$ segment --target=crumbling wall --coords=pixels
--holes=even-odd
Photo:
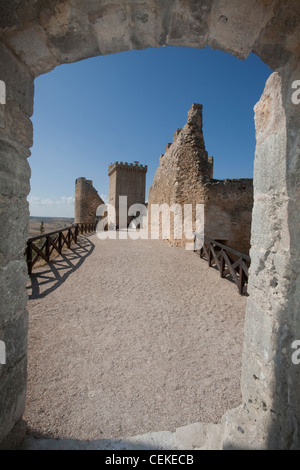
[[[99,205],[104,204],[104,201],[101,199],[96,190],[93,186],[93,182],[83,177],[76,179],[75,188],[75,223],[94,223],[96,218],[96,211]]]
[[[253,203],[253,188],[252,179],[230,180],[221,181],[212,179],[213,175],[213,157],[209,157],[205,147],[203,134],[202,111],[202,105],[194,103],[188,113],[187,123],[183,129],[177,129],[174,135],[173,143],[167,145],[165,154],[160,157],[159,165],[149,192],[149,228],[162,239],[162,217],[158,227],[151,215],[151,206],[155,204],[180,205],[184,215],[184,205],[191,204],[193,225],[191,232],[196,230],[196,204],[204,204],[204,215],[205,219],[204,235],[223,242],[229,246],[243,252],[248,253],[250,248],[251,214]],[[182,223],[183,239],[177,239],[174,230],[174,218],[171,213],[170,237],[168,238],[175,246],[185,246],[189,237],[184,231],[184,223]]]
[[[221,241],[224,244],[244,253],[248,254],[250,249],[250,241],[253,199],[253,179],[234,179],[232,180],[215,180],[211,181],[205,185],[205,209],[204,213],[205,217],[205,236]]]

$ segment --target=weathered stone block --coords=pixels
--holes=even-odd
[[[27,362],[26,356],[11,369],[7,368],[5,373],[2,375],[0,385],[0,414],[1,418],[0,437],[0,442],[9,434],[15,425],[23,415],[25,407],[26,391],[26,382],[27,374],[26,370]]]
[[[246,2],[240,2],[240,0],[232,0],[229,2],[226,0],[219,0],[213,3],[209,33],[208,44],[214,49],[218,48],[224,51],[229,52],[243,59],[247,58],[252,49],[253,45],[258,38],[262,30],[267,24],[273,16],[276,0],[268,0],[261,2],[254,0],[250,0]]]
[[[8,265],[0,269],[0,296],[1,300],[0,309],[0,327],[3,328],[11,322],[19,317],[19,312],[23,312],[26,307],[27,299],[26,285],[27,279],[27,270],[25,261],[14,260],[10,262]]]
[[[58,62],[56,58],[52,53],[47,44],[47,37],[40,26],[34,26],[32,27],[14,34],[10,37],[8,37],[8,43],[25,64],[26,63],[33,76],[37,76],[42,73],[52,70],[56,66]]]
[[[33,112],[33,104],[34,86],[33,77],[30,75],[26,66],[11,53],[4,44],[0,43],[0,61],[1,79],[6,83],[6,102],[14,101],[22,107],[28,116],[31,116]]]
[[[12,260],[23,259],[26,243],[28,236],[29,212],[27,199],[23,198],[0,196],[0,224],[1,228],[0,235],[0,262],[3,267]],[[8,185],[6,189],[10,189]]]
[[[17,154],[16,150],[12,148],[10,144],[0,141],[0,182],[1,192],[3,196],[14,197],[26,197],[30,191],[30,182],[29,182],[31,171],[27,159]],[[1,201],[0,206],[1,208]],[[1,211],[0,216],[1,218]]]
[[[19,419],[18,421],[7,436],[6,436],[4,440],[0,442],[0,450],[21,450],[21,448],[20,447],[23,441],[26,436],[27,427],[27,423],[22,419]]]
[[[185,46],[203,48],[206,46],[209,32],[209,28],[211,17],[212,2],[208,0],[203,1],[199,3],[197,0],[182,0],[171,5],[168,14],[164,23],[165,24],[166,44],[174,46]]]
[[[0,366],[0,379],[3,374],[5,374],[8,368],[12,368],[20,359],[26,355],[27,351],[27,339],[28,319],[28,315],[26,310],[22,311],[16,319],[15,317],[13,322],[9,322],[4,326],[0,327],[0,340],[5,342],[6,350],[6,364]]]
[[[33,128],[31,120],[25,112],[23,108],[15,102],[9,100],[0,110],[2,113],[2,126],[0,126],[0,139],[9,143],[25,157],[29,157],[31,153],[29,149],[33,144]],[[0,147],[1,149],[1,142]]]

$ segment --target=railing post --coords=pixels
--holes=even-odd
[[[78,227],[76,224],[75,228],[74,239],[75,244],[77,244],[78,232]]]
[[[68,231],[67,240],[67,245],[70,250],[71,243],[71,239],[70,230],[71,230],[69,227]]]
[[[208,254],[208,264],[210,268],[212,265],[212,256],[211,247],[211,243],[209,243]]]
[[[62,234],[63,233],[59,232],[58,244],[59,250],[59,254],[61,254],[62,250]]]
[[[48,263],[50,260],[50,236],[46,236],[46,256]]]
[[[32,244],[33,243],[29,242],[27,244],[27,251],[26,255],[27,261],[27,266],[28,274],[30,275],[32,272]]]
[[[225,262],[225,260],[223,254],[223,248],[221,252],[220,268],[220,277],[223,278],[224,278]]]
[[[242,258],[240,258],[239,269],[239,284],[238,289],[239,287],[239,292],[242,296],[243,292],[243,289],[245,281],[245,277],[243,267],[243,262]]]

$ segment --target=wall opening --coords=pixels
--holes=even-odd
[[[133,100],[132,95],[128,94],[125,98],[125,105],[123,102],[123,108],[113,94],[108,96],[108,105],[112,106],[114,109],[112,113],[109,117],[112,121],[113,127],[109,131],[107,136],[105,136],[105,132],[102,128],[104,120],[108,119],[107,113],[105,111],[104,106],[101,106],[101,98],[100,101],[100,105],[97,104],[97,100],[95,99],[92,104],[94,114],[92,118],[89,117],[88,110],[88,97],[84,100],[84,91],[85,87],[89,88],[88,79],[83,67],[81,67],[80,72],[67,75],[67,69],[65,68],[63,72],[64,77],[63,78],[65,84],[67,79],[72,82],[72,86],[75,90],[79,90],[78,86],[82,90],[80,103],[74,104],[74,109],[78,107],[82,108],[78,105],[85,101],[85,105],[75,118],[71,117],[71,123],[68,119],[66,112],[67,105],[63,105],[60,111],[57,110],[55,104],[51,105],[51,101],[57,99],[58,102],[64,103],[64,94],[65,90],[63,88],[59,90],[57,87],[60,83],[56,79],[56,84],[54,85],[54,89],[59,92],[57,97],[53,96],[52,98],[49,92],[47,99],[51,109],[49,114],[43,123],[39,117],[33,116],[33,121],[37,120],[37,127],[41,127],[41,136],[39,136],[39,130],[36,130],[36,137],[38,148],[36,152],[33,146],[33,156],[30,158],[39,158],[40,162],[36,165],[43,165],[41,159],[42,161],[43,155],[37,155],[42,153],[41,150],[45,151],[49,156],[57,150],[58,154],[55,158],[61,161],[63,157],[67,160],[62,164],[62,171],[61,171],[53,192],[49,197],[49,201],[60,201],[64,198],[65,202],[71,201],[72,194],[71,191],[71,186],[73,190],[74,179],[78,174],[83,174],[85,167],[89,177],[90,177],[95,181],[99,180],[98,186],[99,192],[103,198],[107,198],[103,192],[107,192],[107,185],[102,191],[101,182],[103,185],[104,178],[100,179],[101,172],[105,174],[107,181],[106,186],[108,182],[107,171],[106,165],[115,159],[119,160],[123,160],[123,152],[132,152],[130,147],[134,148],[133,152],[138,152],[138,154],[133,154],[132,158],[139,158],[141,162],[144,159],[149,166],[149,160],[151,157],[151,170],[153,175],[158,164],[160,149],[161,145],[165,145],[166,140],[169,137],[165,135],[165,130],[158,132],[158,138],[155,137],[155,131],[152,127],[154,121],[158,121],[155,123],[157,131],[161,125],[161,113],[164,113],[164,120],[171,114],[170,105],[164,100],[162,95],[159,96],[159,100],[161,100],[161,104],[156,103],[158,108],[155,115],[155,108],[151,109],[152,117],[152,121],[149,117],[149,104],[145,97],[141,104],[141,92],[147,93],[147,84],[142,87],[138,94],[139,104],[137,99],[132,105],[135,111],[131,111],[130,107],[126,109],[126,104],[132,103]],[[96,384],[90,387],[90,390],[82,380],[83,386],[78,384],[80,380],[76,383],[75,374],[70,380],[70,396],[73,396],[73,402],[77,404],[73,411],[70,405],[70,399],[66,399],[66,403],[64,406],[63,400],[66,395],[66,391],[69,386],[67,384],[68,378],[63,366],[63,361],[60,365],[61,356],[57,355],[57,351],[53,356],[53,359],[49,359],[51,364],[57,363],[57,370],[52,366],[52,372],[56,371],[53,376],[53,391],[56,390],[53,397],[59,396],[58,400],[59,406],[55,405],[55,400],[51,399],[45,400],[44,395],[48,393],[45,390],[41,395],[40,390],[42,387],[42,383],[36,382],[36,377],[41,376],[42,371],[41,367],[37,363],[37,359],[38,355],[40,360],[40,354],[44,354],[46,361],[46,357],[51,358],[48,348],[38,354],[35,350],[34,342],[36,337],[42,335],[42,331],[40,330],[42,323],[45,327],[45,322],[38,324],[42,319],[38,319],[36,315],[38,307],[33,305],[33,309],[31,313],[31,307],[29,304],[29,317],[32,313],[36,320],[34,333],[34,338],[30,339],[30,344],[32,344],[32,349],[29,353],[29,394],[27,402],[28,403],[25,415],[26,420],[29,422],[29,428],[33,435],[40,437],[42,436],[47,437],[69,437],[86,439],[91,437],[93,438],[102,437],[100,433],[97,437],[96,434],[97,424],[91,419],[91,410],[87,407],[85,411],[87,417],[89,415],[89,420],[94,422],[94,428],[90,431],[87,426],[82,426],[81,432],[79,432],[80,422],[80,412],[78,408],[78,401],[85,399],[87,401],[94,403],[93,408],[95,411],[95,403],[101,399],[101,383],[98,384],[100,388],[97,388]],[[194,421],[206,421],[210,420],[214,421],[218,421],[226,410],[235,407],[240,403],[239,388],[240,375],[238,375],[234,380],[233,377],[237,373],[231,370],[232,366],[236,367],[236,364],[232,364],[237,360],[236,352],[238,349],[241,353],[241,348],[243,339],[242,327],[243,323],[243,316],[236,312],[236,315],[240,317],[234,320],[233,318],[229,319],[230,315],[226,314],[226,308],[221,314],[223,322],[228,323],[233,329],[233,323],[236,322],[239,324],[239,333],[235,332],[236,338],[236,344],[231,344],[232,352],[231,363],[229,359],[227,366],[230,370],[229,377],[225,378],[225,384],[227,380],[230,385],[221,387],[219,389],[219,395],[223,393],[223,404],[221,407],[221,401],[220,396],[216,400],[220,402],[213,410],[213,406],[209,409],[205,409],[205,406],[200,407],[200,411],[197,417],[196,409],[199,408],[198,402],[204,401],[200,394],[199,397],[195,391],[198,387],[197,380],[194,380],[194,388],[191,392],[191,397],[195,398],[188,398],[189,404],[183,404],[184,407],[190,408],[192,415],[190,417],[188,412],[186,418],[184,418],[184,414],[180,413],[180,417],[177,421],[174,419],[169,419],[169,426],[167,425],[168,421],[167,416],[165,419],[157,428],[153,427],[155,423],[152,423],[151,418],[141,415],[137,421],[145,421],[143,424],[139,423],[136,426],[136,432],[134,432],[134,426],[122,429],[122,427],[120,427],[118,432],[115,428],[112,429],[109,427],[108,435],[110,433],[109,437],[118,437],[118,433],[126,432],[130,434],[158,430],[166,427],[169,429],[175,429],[176,426],[184,425],[191,421],[193,416]],[[209,100],[205,108],[209,117],[210,125],[209,140],[208,147],[212,142],[218,148],[217,155],[214,156],[217,163],[217,171],[221,179],[222,174],[224,175],[224,179],[230,176],[230,172],[233,171],[235,176],[245,176],[246,171],[246,176],[250,176],[249,169],[253,163],[247,163],[246,167],[241,169],[237,168],[239,163],[235,156],[229,169],[226,168],[226,161],[230,160],[230,156],[233,152],[237,154],[240,152],[234,152],[235,143],[232,136],[238,137],[239,139],[243,140],[241,134],[245,136],[246,129],[246,125],[239,130],[241,131],[234,131],[231,135],[231,139],[227,134],[225,139],[224,137],[226,133],[225,126],[224,124],[227,118],[232,121],[232,123],[236,122],[232,112],[229,117],[228,105],[227,107],[226,102],[222,102],[220,98],[225,91],[226,93],[226,84],[223,78],[223,84],[224,92],[222,91],[217,97],[213,85],[211,91],[212,98],[211,99],[211,107],[215,108],[213,113],[210,108]],[[178,93],[173,95],[173,90],[178,89],[180,85],[185,89],[185,84],[180,82],[180,76],[177,82],[174,78],[169,98],[171,97],[174,102],[174,108],[178,114],[179,114],[184,107],[185,111],[182,116],[180,116],[181,121],[176,123],[176,127],[184,122],[190,104],[189,100],[198,101],[202,101],[207,93],[206,86],[207,88],[207,82],[206,80],[203,89],[194,82],[198,82],[196,70],[192,70],[194,75],[191,80],[193,82],[193,91],[186,96],[185,93]],[[259,97],[262,91],[265,77],[270,73],[269,69],[263,67],[259,60],[257,60],[252,56],[248,62],[249,69],[257,67],[260,71],[261,77],[260,88],[259,86],[252,90],[245,86],[245,82],[243,78],[239,77],[241,84],[240,88],[238,92],[239,98],[235,96],[232,97],[232,101],[237,104],[237,109],[239,108],[240,117],[244,111],[244,108],[249,101],[253,100],[251,106],[249,106],[251,115],[253,114],[252,109],[256,101]],[[113,119],[118,109],[124,121],[126,114],[130,123],[130,127],[136,129],[134,133],[131,132],[129,127],[126,131],[128,135],[124,146],[122,143],[122,137],[118,137],[118,128],[113,120]],[[210,51],[211,56],[216,55],[216,61],[211,60],[212,71],[207,70],[208,74],[218,73],[217,63],[221,64],[223,68],[227,59],[229,62],[228,69],[234,62],[234,70],[236,74],[240,63],[237,59],[227,56]],[[153,155],[150,155],[149,150],[144,144],[143,139],[142,140],[142,147],[138,147],[141,143],[138,142],[140,133],[137,130],[137,125],[136,121],[140,120],[144,118],[146,123],[142,131],[147,135],[147,138],[156,141],[157,148],[156,152],[151,148],[150,152],[153,152]],[[34,196],[30,195],[29,200],[33,209],[37,210],[37,206],[41,210],[47,210],[47,203],[42,204],[43,198],[41,194],[34,193]],[[73,371],[77,367],[75,363],[80,366],[82,359],[80,348],[84,347],[82,345],[78,347],[77,353],[78,357],[74,352],[73,347],[69,351],[69,360],[66,362],[69,363],[75,360],[73,367]],[[58,333],[55,333],[56,339],[52,338],[58,351],[61,346],[59,344],[65,340],[63,340],[65,334],[63,325],[64,321],[63,317],[65,312],[61,311],[59,315],[60,326],[62,330],[62,336],[60,337]],[[62,118],[62,125],[64,121],[67,136],[64,135],[64,127],[58,124],[57,126],[58,130],[58,134],[56,138],[53,133],[55,129],[51,121],[53,122],[53,118],[52,114],[53,112],[57,113]],[[245,308],[245,301],[240,299],[237,293],[234,303],[235,305],[234,309],[244,312]],[[193,347],[191,343],[189,346],[188,329],[186,331],[186,337],[184,341],[184,348],[191,348],[190,354],[191,354],[190,360],[192,361],[193,354]],[[203,370],[203,372],[207,372],[206,382],[209,390],[211,386],[211,376],[212,370],[208,369],[213,365],[209,365],[207,371]],[[105,297],[105,286],[102,290],[100,286],[96,288],[99,289],[99,310],[101,311],[101,302]],[[57,197],[53,196],[59,187],[63,187],[64,191],[67,187],[70,192],[62,193],[64,196]],[[112,383],[110,393],[122,395],[122,390],[117,390],[118,386],[116,383]],[[163,390],[157,392],[159,398],[158,401],[160,404],[160,413],[164,406],[164,402],[161,396],[164,393]],[[76,422],[78,419],[75,433],[78,433],[72,436],[71,433],[72,426],[70,426],[66,423],[73,421]],[[113,69],[117,76],[117,84],[123,74],[124,73],[119,73],[116,63],[114,61]],[[77,331],[75,334],[75,338],[69,338],[70,341],[76,344],[76,340],[80,344],[79,337],[81,332]],[[240,74],[243,75],[248,73],[246,70],[248,64],[242,63],[241,64]],[[34,183],[32,190],[36,191],[39,186],[45,189],[45,182],[39,181],[39,185]],[[182,384],[177,385],[174,381],[173,386],[173,392],[175,396],[171,399],[176,401],[176,388],[182,387]],[[110,148],[107,142],[102,143],[105,138],[110,144],[112,140],[117,140],[117,145]],[[175,59],[177,50],[172,50],[169,59],[170,63]],[[115,417],[117,423],[121,416],[122,420],[124,416],[124,409],[119,409],[119,416]],[[51,319],[51,309],[54,307],[50,307],[47,311],[47,318],[49,314],[49,327],[54,319]],[[47,87],[48,91],[50,84],[47,83],[46,77],[41,77],[44,83],[41,89]],[[189,58],[191,66],[192,66],[195,59],[196,52],[192,51],[191,57]],[[53,142],[55,142],[55,148],[49,149],[50,133],[52,136]],[[65,414],[66,416],[65,420],[61,420],[61,424],[56,424],[59,419],[57,414],[58,412],[60,416]],[[169,416],[174,415],[175,418],[178,411],[172,409],[168,409]],[[94,358],[91,350],[88,356],[90,361],[94,364],[96,356]],[[105,418],[104,422],[108,422],[114,415],[114,410],[110,409],[112,414]],[[73,134],[80,142],[80,145],[71,142]],[[247,98],[242,104],[239,100],[245,92],[247,94]],[[93,125],[93,121],[95,120],[95,112],[99,121],[99,127]],[[36,354],[35,363],[31,365],[30,359],[33,354]],[[150,407],[149,410],[151,410],[151,406],[154,411],[155,409],[155,391],[153,391],[154,401]],[[158,67],[158,70],[154,70],[154,76],[156,75],[161,76],[161,72]],[[119,332],[116,330],[112,332],[112,336],[118,338]],[[235,391],[235,398],[233,399],[229,398],[232,393],[231,386]],[[177,410],[181,408],[180,398],[177,398]],[[103,431],[103,437],[107,437],[105,430],[105,424],[101,430],[101,434]],[[168,77],[161,86],[166,90]],[[217,129],[214,136],[214,123],[218,120]],[[159,377],[159,372],[158,374],[157,380],[163,382],[167,378]],[[224,409],[224,397],[226,394],[228,402]],[[87,129],[86,124],[91,121],[92,129]],[[100,86],[99,93],[99,97],[101,97],[104,89]],[[198,60],[201,61],[202,50],[198,52]],[[89,370],[90,366],[87,360],[84,369]],[[246,153],[251,154],[251,141]],[[36,296],[33,302],[40,300],[43,296]],[[89,151],[89,146],[85,142],[88,141],[95,141],[91,143],[91,148]],[[119,157],[118,159],[116,153],[114,159],[110,156],[115,152],[118,152]],[[215,305],[215,314],[217,315],[216,310],[220,310],[221,306]],[[134,362],[133,362],[130,374],[134,374]],[[83,412],[82,420],[84,422],[88,421]],[[39,346],[43,349],[45,342],[42,340]],[[74,321],[74,318],[69,317],[66,323]],[[155,308],[161,309],[160,304],[156,302]],[[112,373],[116,365],[112,364],[110,365]],[[189,370],[189,366],[187,362],[186,367],[186,373],[188,374]],[[211,335],[215,326],[212,322],[211,327]],[[105,376],[109,375],[110,371],[106,368]],[[130,411],[131,414],[138,412],[133,408]],[[141,155],[142,150],[145,149],[146,156]],[[154,420],[157,426],[157,418],[154,412]],[[172,376],[169,380],[176,381],[176,377]],[[160,51],[149,51],[149,54],[157,53]],[[234,88],[234,85],[230,82],[231,92]],[[74,99],[74,95],[70,94],[68,99]],[[48,181],[52,177],[47,174],[46,181]],[[122,66],[126,65],[126,62],[123,57]],[[244,305],[241,308],[237,307],[240,302]],[[239,356],[239,366],[241,366],[241,354]],[[93,59],[93,68],[95,65],[97,59]],[[207,349],[207,345],[202,345],[203,350]],[[215,382],[219,369],[213,371],[216,373]],[[133,83],[132,87],[133,91],[137,84]],[[172,122],[170,125],[170,130],[173,134],[174,129],[171,128]],[[33,167],[33,177],[36,181],[35,173]],[[129,406],[131,401],[123,401]],[[81,78],[85,75],[87,83]],[[56,389],[55,382],[58,381],[58,389]],[[68,66],[69,69],[76,67],[76,63],[74,66]],[[118,406],[122,407],[122,402],[118,402]],[[81,74],[79,78],[74,79],[79,73]],[[83,305],[77,309],[79,310],[84,309]],[[219,377],[220,382],[224,382],[223,378]],[[204,386],[203,393],[208,393]],[[127,392],[125,388],[125,393],[130,394],[133,390]],[[145,277],[144,282],[146,282],[147,273],[145,272]],[[49,344],[50,349],[53,350],[53,345]],[[41,90],[37,90],[40,97],[41,95]],[[39,109],[39,105],[36,98],[36,105]],[[221,156],[221,151],[226,154],[225,156]],[[106,153],[102,148],[102,144],[106,149]],[[94,156],[91,160],[89,152]],[[61,181],[61,175],[65,181],[65,183]],[[152,182],[148,181],[148,189]],[[161,318],[162,322],[166,321],[166,318]],[[31,338],[31,332],[29,328],[29,338]],[[52,387],[48,380],[48,385],[50,389]],[[34,406],[30,406],[30,402],[35,403]],[[84,324],[81,324],[81,328],[85,329]],[[204,139],[206,140],[205,130],[204,128]],[[152,100],[151,93],[148,101]],[[126,382],[123,382],[122,387],[124,388]],[[72,113],[72,104],[69,112]],[[75,124],[79,125],[76,131]],[[93,246],[94,244],[90,239],[88,243],[92,243]],[[45,405],[45,401],[48,402],[47,408]],[[66,215],[70,216],[72,214],[68,212]],[[188,54],[188,49],[183,52]],[[164,57],[166,57],[166,53],[164,49]],[[50,121],[50,129],[47,123]],[[222,129],[221,136],[219,138],[220,131]],[[225,291],[227,290],[226,284],[224,287]],[[66,417],[72,415],[72,419]],[[39,423],[39,427],[35,427],[37,423]],[[253,128],[252,134],[254,134],[254,123]],[[130,138],[133,133],[134,139]],[[207,306],[208,310],[211,311],[211,308]],[[190,322],[194,321],[192,316]],[[159,348],[163,346],[160,342]],[[99,422],[101,422],[101,415],[99,418]],[[166,66],[166,62],[164,61],[163,65]],[[192,73],[190,70],[187,76]],[[196,97],[197,89],[199,94]],[[93,328],[93,331],[96,327],[96,323]],[[187,358],[183,358],[184,361],[187,361]],[[148,74],[144,70],[143,74]],[[204,116],[204,123],[206,119],[206,116]],[[55,206],[55,204],[49,204],[51,206]],[[122,304],[122,299],[120,299],[120,304]],[[180,317],[177,322],[181,322]],[[222,370],[224,368],[224,364],[221,367]],[[126,381],[127,377],[122,377]],[[55,322],[57,325],[58,317]],[[202,353],[199,349],[199,354],[203,354]],[[252,151],[254,152],[254,147],[252,147]],[[155,291],[152,294],[157,295]],[[68,313],[68,309],[66,305],[66,310]],[[144,53],[146,57],[147,51]],[[83,82],[85,86],[81,86]],[[47,103],[43,104],[47,107]],[[82,136],[80,136],[80,132],[82,132]],[[37,171],[41,171],[38,167]],[[42,272],[40,276],[44,276]],[[50,294],[54,290],[50,290]],[[101,320],[99,317],[99,321],[101,324]],[[89,319],[90,325],[91,323],[91,319]],[[201,381],[201,377],[199,377],[199,381]],[[61,392],[57,392],[60,388]],[[206,54],[210,53],[207,50]],[[68,206],[65,203],[65,208]],[[181,315],[184,315],[183,310]],[[61,388],[62,383],[64,388]],[[103,71],[101,67],[101,74]],[[228,75],[228,82],[229,80],[229,73]],[[74,360],[74,353],[76,358]],[[218,81],[215,76],[216,82]],[[209,327],[205,330],[208,331]],[[80,374],[76,377],[79,378]],[[169,405],[166,406],[167,410]],[[253,98],[255,94],[257,96]],[[116,139],[113,139],[114,135]],[[223,142],[220,144],[220,140]],[[230,166],[229,162],[227,166]],[[69,316],[69,313],[65,314]],[[37,334],[38,330],[40,334]],[[94,249],[94,245],[93,247],[92,252]],[[98,108],[100,106],[100,111]],[[174,328],[176,329],[174,324]],[[191,375],[192,371],[190,371]],[[140,409],[139,413],[141,413]],[[171,361],[171,354],[170,359]]]

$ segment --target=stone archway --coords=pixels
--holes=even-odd
[[[255,195],[252,230],[252,261],[246,319],[242,380],[243,402],[239,408],[226,413],[220,425],[203,427],[206,448],[274,448],[291,449],[300,447],[299,425],[300,419],[300,367],[292,363],[291,343],[300,338],[300,308],[299,263],[300,217],[299,213],[300,185],[299,169],[300,143],[299,133],[300,109],[297,99],[292,100],[294,83],[300,79],[299,43],[300,33],[300,6],[298,0],[168,0],[152,0],[146,3],[141,0],[113,1],[87,0],[83,3],[77,0],[27,1],[14,0],[3,5],[0,22],[0,79],[6,83],[6,105],[0,105],[0,215],[1,221],[0,252],[1,274],[0,339],[5,341],[7,349],[7,365],[0,365],[0,440],[4,449],[21,439],[24,431],[21,420],[24,408],[26,391],[26,349],[27,327],[26,300],[26,270],[23,254],[28,228],[28,205],[26,199],[29,189],[30,170],[27,161],[32,143],[32,125],[30,119],[33,109],[34,78],[58,65],[94,56],[132,49],[173,45],[203,48],[207,45],[223,50],[243,59],[252,51],[277,72],[270,77],[261,101],[256,108],[257,144],[255,162],[254,189]]]

